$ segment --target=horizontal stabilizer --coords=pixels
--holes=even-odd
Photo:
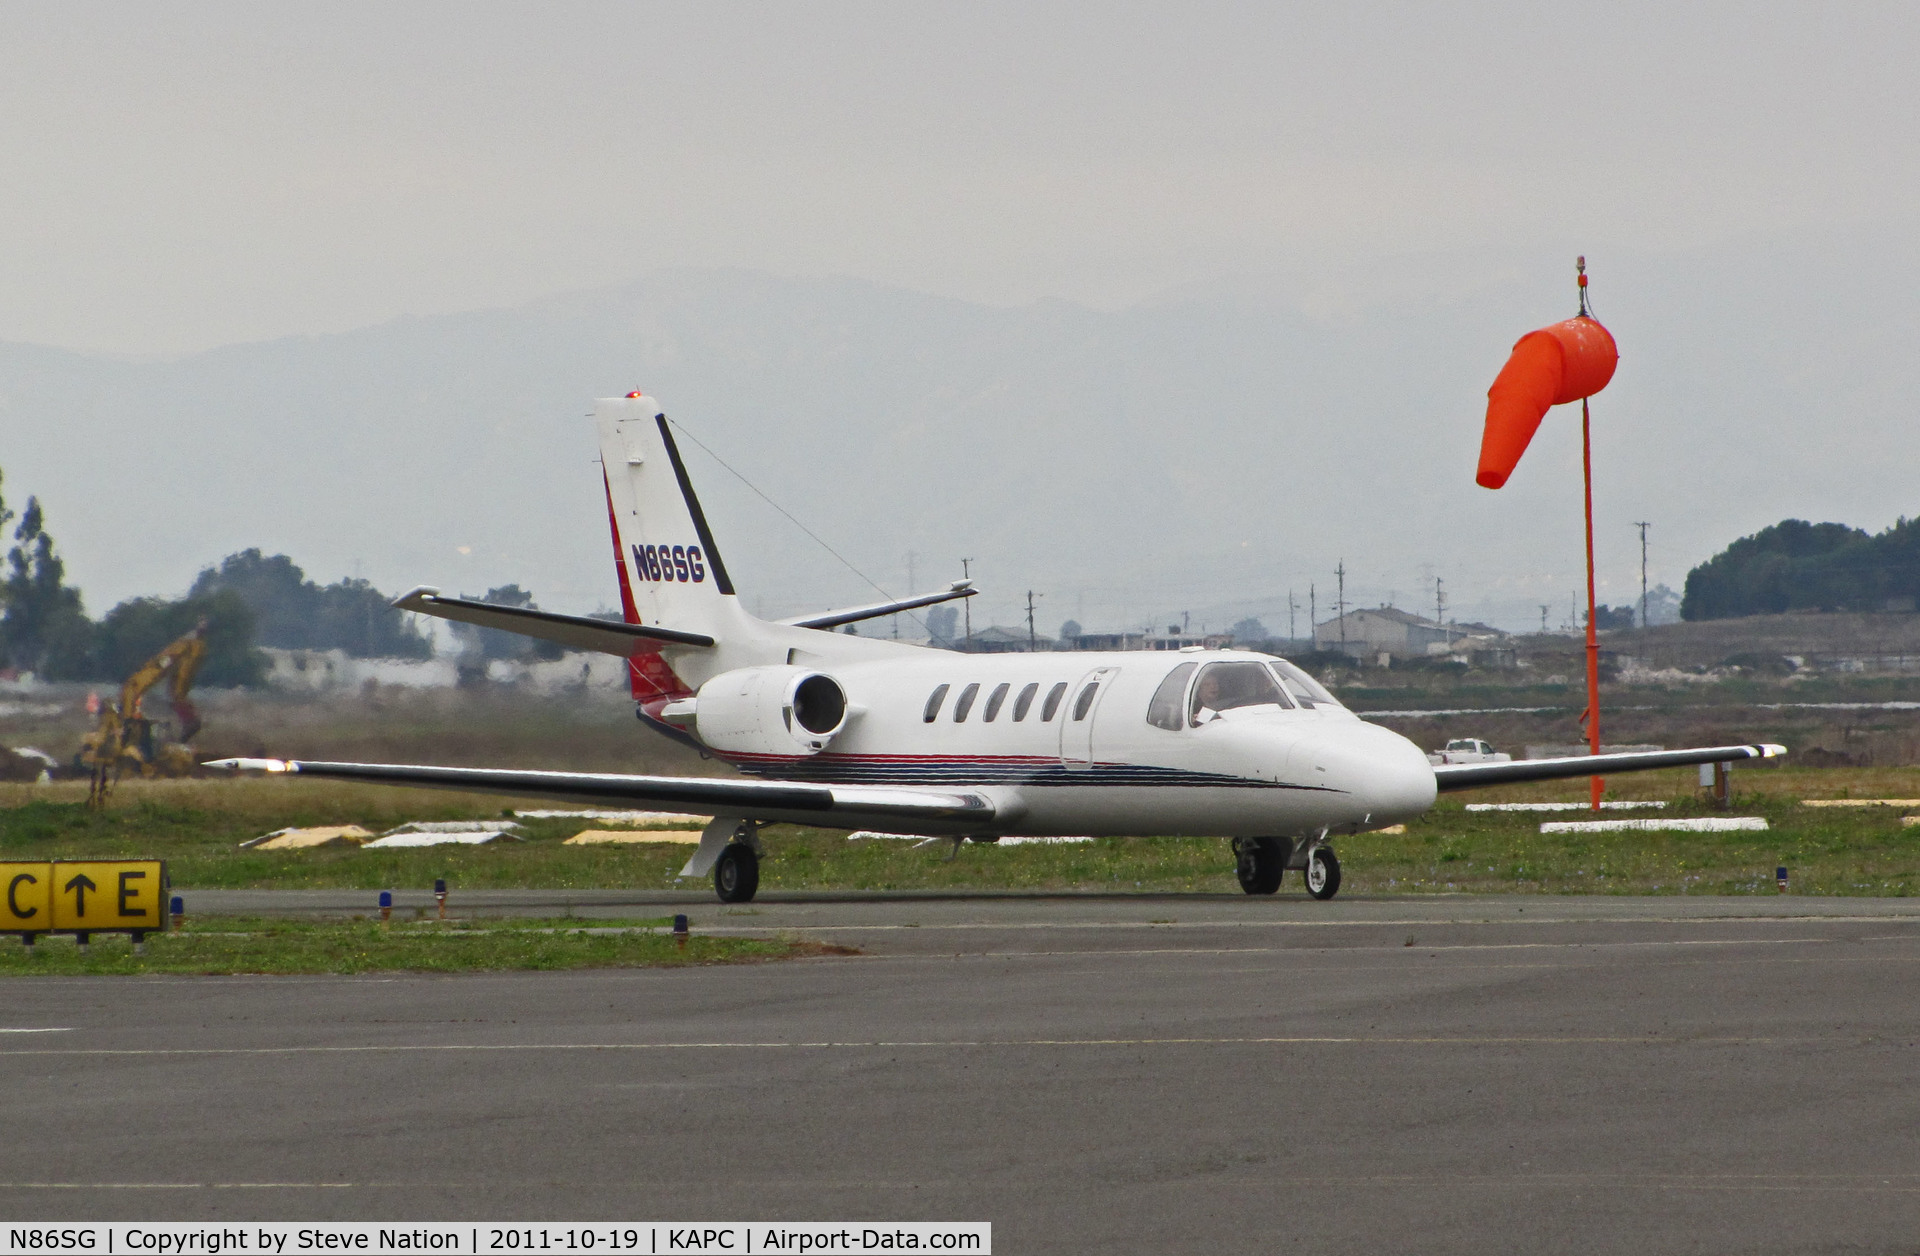
[[[714,637],[584,616],[577,616],[442,596],[437,589],[422,586],[393,601],[395,608],[549,641],[577,649],[630,658],[657,648],[661,643],[708,648],[715,644]]]
[[[789,626],[822,629],[828,629],[961,598],[975,596],[977,592],[969,579],[951,583],[946,591],[899,600],[826,612],[816,615],[788,619],[781,622]]]
[[[1701,764],[1772,758],[1786,754],[1786,747],[1770,743],[1731,746],[1579,756],[1509,762],[1438,766],[1434,770],[1437,786],[1442,792],[1493,785],[1612,774]]]
[[[613,774],[237,758],[207,762],[211,769],[266,772],[586,802],[665,804],[680,812],[827,827],[921,832],[938,831],[976,832],[989,830],[999,816],[995,803],[983,794],[962,789],[797,784],[701,777],[691,778]]]

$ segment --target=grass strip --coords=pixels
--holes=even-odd
[[[769,961],[849,952],[844,948],[779,938],[691,937],[684,947],[654,922],[489,919],[483,922],[446,922],[290,921],[277,919],[204,917],[175,932],[147,935],[144,955],[136,955],[127,935],[95,934],[84,954],[71,937],[43,938],[31,949],[14,940],[0,940],[0,976],[150,975],[345,974],[391,971],[446,973],[683,966]]]
[[[1399,834],[1365,834],[1335,839],[1346,875],[1342,894],[1464,892],[1663,894],[1775,894],[1774,868],[1789,866],[1793,894],[1879,896],[1920,894],[1920,828],[1902,827],[1899,807],[1806,808],[1801,799],[1920,797],[1920,768],[1736,768],[1733,811],[1709,809],[1690,769],[1614,778],[1609,797],[1667,800],[1666,818],[1756,814],[1770,821],[1767,833],[1541,834],[1540,821],[1578,816],[1464,811],[1465,802],[1576,801],[1585,795],[1584,780],[1449,794]],[[125,782],[111,807],[94,813],[82,806],[80,787],[0,786],[0,859],[163,857],[192,914],[195,889],[348,889],[365,891],[369,910],[379,890],[426,890],[443,877],[454,890],[483,889],[706,889],[706,882],[676,879],[690,852],[683,845],[569,846],[563,841],[592,821],[525,820],[528,841],[474,847],[266,852],[239,848],[240,841],[283,826],[358,823],[377,832],[405,820],[498,818],[503,799],[341,783],[283,780]],[[776,825],[767,831],[761,885],[766,891],[1238,892],[1228,843],[1222,838],[1120,838],[1075,845],[967,845],[950,861],[946,845],[917,850],[903,841],[847,841],[843,832]]]

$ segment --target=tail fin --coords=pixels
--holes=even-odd
[[[731,582],[662,411],[652,398],[634,393],[625,398],[597,401],[595,409],[623,602],[629,621],[717,636],[739,623],[740,612]]]

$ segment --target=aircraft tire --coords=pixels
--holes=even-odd
[[[759,878],[758,859],[752,848],[744,843],[735,842],[725,847],[714,867],[713,874],[715,888],[719,900],[724,903],[743,903],[752,901],[757,892]]]
[[[1314,899],[1324,901],[1332,899],[1338,892],[1341,882],[1341,868],[1332,848],[1321,846],[1310,851],[1304,877],[1308,891]]]
[[[1248,895],[1271,895],[1277,891],[1282,881],[1288,851],[1283,843],[1272,838],[1252,838],[1235,841],[1236,875],[1242,888]]]

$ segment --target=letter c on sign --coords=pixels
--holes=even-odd
[[[38,907],[32,907],[22,910],[17,899],[18,888],[23,882],[37,885],[37,878],[29,873],[21,873],[12,878],[7,891],[8,906],[15,919],[29,919],[38,914]]]

